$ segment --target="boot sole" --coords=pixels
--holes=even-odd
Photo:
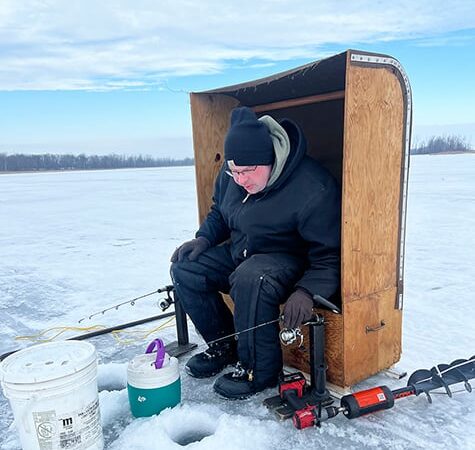
[[[246,395],[234,396],[230,397],[230,396],[224,394],[224,391],[220,391],[218,388],[214,387],[214,391],[222,398],[233,401],[236,400],[245,400],[257,394],[259,392],[250,393]]]
[[[229,396],[224,393],[225,391],[220,390],[220,388],[217,388],[214,384],[213,388],[216,393],[221,397],[227,400],[245,400],[258,394],[262,392],[267,389],[276,387],[278,383],[274,383],[276,384],[271,384],[260,390],[247,394],[238,395],[234,396]]]

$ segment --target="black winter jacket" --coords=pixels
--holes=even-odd
[[[336,181],[321,165],[306,155],[306,141],[300,128],[291,120],[283,119],[280,124],[288,134],[291,146],[289,155],[278,179],[270,186],[244,200],[248,193],[226,173],[224,164],[217,178],[211,209],[195,236],[203,236],[214,246],[230,239],[232,257],[237,265],[254,254],[267,254],[276,253],[294,256],[306,261],[306,270],[296,286],[304,289],[311,294],[318,294],[327,298],[334,294],[339,286],[340,260],[340,213],[341,209],[340,190]]]

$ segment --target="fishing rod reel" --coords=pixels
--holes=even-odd
[[[303,340],[304,338],[302,332],[300,328],[284,328],[280,331],[279,336],[280,340],[283,345],[287,346],[292,344],[297,341],[301,341],[299,343],[299,347],[303,347]]]
[[[283,345],[287,346],[299,341],[299,348],[303,348],[303,344],[304,336],[300,327],[294,328],[284,328],[280,331],[279,336],[280,340]],[[303,323],[302,326],[324,326],[324,317],[318,313],[314,313],[312,317],[309,321]],[[336,313],[339,309],[325,299],[326,305],[330,304],[332,311]],[[281,320],[283,320],[283,316],[281,316]],[[319,296],[314,296],[316,297],[323,298]]]
[[[167,310],[174,302],[173,298],[171,297],[171,293],[172,289],[168,289],[170,290],[166,290],[167,297],[163,298],[158,301],[158,306],[163,312]]]

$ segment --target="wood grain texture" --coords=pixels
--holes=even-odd
[[[393,288],[389,290],[367,296],[351,302],[344,306],[344,377],[344,386],[350,386],[380,371],[390,367],[400,359],[401,351],[401,311],[394,308],[394,300],[397,289]]]
[[[193,140],[195,163],[197,195],[199,216],[199,224],[203,221],[211,206],[215,180],[224,160],[224,152],[223,148],[225,135],[229,127],[229,119],[231,110],[238,105],[238,100],[224,95],[196,94],[190,94],[192,120]]]
[[[342,244],[342,295],[346,303],[392,287],[397,285],[397,276],[401,187],[401,166],[403,147],[404,106],[401,85],[393,72],[385,68],[364,67],[349,65],[347,76],[343,165]]]
[[[259,105],[254,106],[253,108],[256,113],[264,112],[268,112],[280,109],[293,108],[300,106],[341,99],[343,99],[345,95],[344,91],[337,91],[329,93],[296,98],[287,100]]]

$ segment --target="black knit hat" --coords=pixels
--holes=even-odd
[[[262,122],[258,120],[253,110],[247,107],[240,107],[233,110],[231,116],[231,124],[225,139],[224,147],[225,157],[226,161],[233,160],[235,165],[241,166],[256,165],[272,165],[275,157],[273,143],[267,126]]]

